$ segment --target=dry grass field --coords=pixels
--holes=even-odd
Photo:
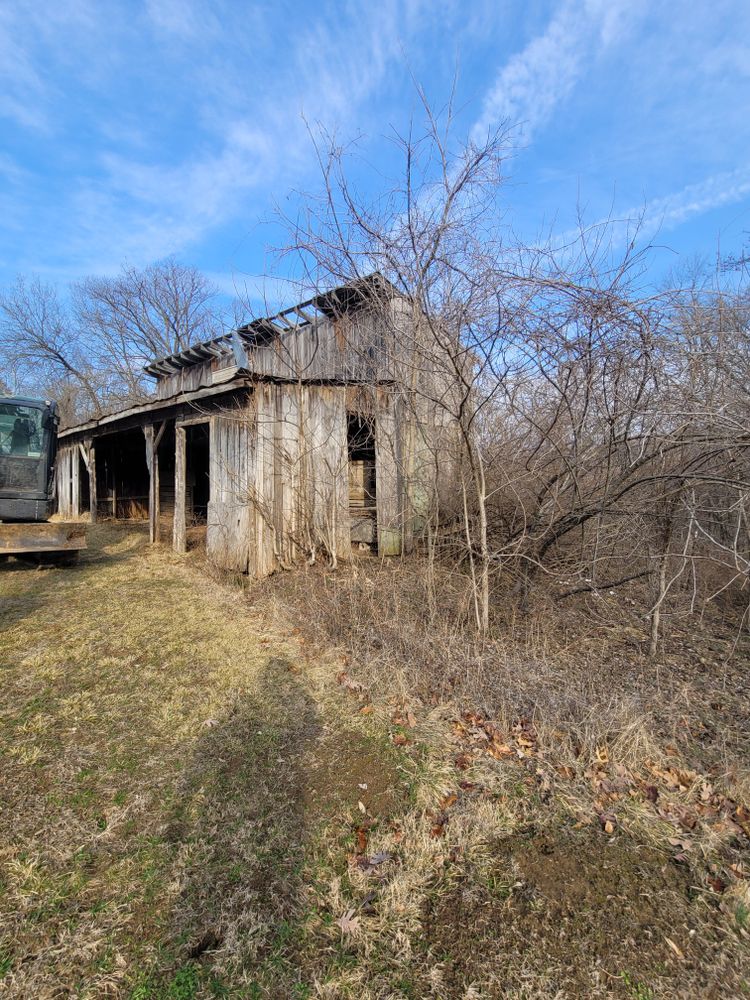
[[[493,651],[495,673],[509,695],[493,704],[455,689],[441,675],[434,691],[388,665],[395,643],[405,644],[424,669],[450,647],[451,636],[416,631],[415,616],[383,622],[383,636],[369,634],[358,613],[364,573],[382,596],[387,590],[376,566],[330,580],[314,574],[247,589],[212,577],[196,553],[184,559],[148,544],[142,529],[101,526],[90,531],[90,549],[75,569],[38,570],[13,562],[0,568],[0,997],[17,998],[364,998],[673,998],[750,996],[750,786],[747,779],[747,662],[736,656],[729,670],[686,641],[651,680],[628,643],[619,648],[611,672],[592,687],[581,679],[594,649],[561,635],[556,644]]]

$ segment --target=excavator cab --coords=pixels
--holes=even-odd
[[[1,397],[0,402],[0,521],[42,522],[47,520],[53,511],[54,495],[54,468],[58,421],[56,404],[50,401],[8,397]]]
[[[13,557],[39,565],[66,565],[75,561],[80,550],[86,547],[86,528],[82,523],[49,522],[55,503],[55,485],[54,470],[57,445],[58,414],[56,404],[47,400],[10,397],[0,397],[0,563]]]

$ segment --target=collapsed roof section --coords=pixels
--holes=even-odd
[[[377,271],[367,276],[311,298],[268,317],[261,317],[239,327],[234,331],[195,345],[153,362],[144,368],[146,373],[157,379],[170,376],[187,367],[234,354],[236,363],[241,367],[244,350],[267,344],[289,331],[296,331],[308,326],[312,329],[320,322],[332,320],[372,304],[383,296],[393,297],[400,294],[392,284]]]

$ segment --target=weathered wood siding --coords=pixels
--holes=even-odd
[[[208,554],[221,566],[260,577],[315,551],[328,553],[342,560],[351,555],[348,497],[346,390],[341,387],[305,387],[264,383],[257,386],[246,406],[211,416],[210,493],[207,544]]]
[[[210,423],[210,494],[207,523],[207,551],[220,567],[244,573],[254,570],[254,555],[255,512],[250,499],[254,488],[256,435],[252,411],[250,407],[212,416]]]
[[[78,511],[74,510],[75,494],[73,483],[74,470],[78,470],[78,443],[60,447],[57,452],[55,469],[57,510],[62,517],[78,517]]]
[[[199,363],[194,363],[183,368],[171,375],[160,377],[157,382],[156,393],[158,399],[166,399],[179,394],[194,391],[212,386],[221,380],[221,372],[234,368],[234,360],[230,351],[226,356],[219,357]]]
[[[394,379],[398,350],[389,331],[390,324],[381,313],[366,309],[334,319],[320,319],[279,330],[279,334],[267,341],[258,343],[247,337],[242,339],[247,355],[247,370],[259,376],[306,381],[374,382]],[[226,344],[221,355],[205,361],[189,364],[172,374],[159,377],[156,390],[159,399],[220,384],[230,377],[235,367],[235,358],[230,345]]]

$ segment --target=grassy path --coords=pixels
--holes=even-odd
[[[379,766],[382,746],[362,731],[345,731],[336,707],[299,668],[299,643],[264,627],[241,597],[165,551],[149,549],[142,533],[99,528],[92,532],[90,550],[77,569],[41,571],[12,564],[0,570],[0,672],[3,695],[0,711],[0,995],[23,997],[72,996],[192,997],[199,995],[309,995],[294,963],[289,935],[305,911],[303,864],[325,823],[346,817],[361,798],[387,799],[392,773]],[[342,746],[348,766],[327,771],[325,760],[341,760]]]

